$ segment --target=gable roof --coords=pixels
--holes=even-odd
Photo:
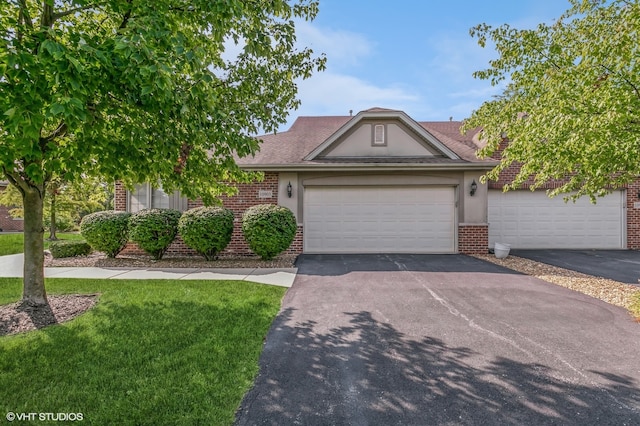
[[[397,111],[379,108],[373,108],[359,113],[334,133],[304,158],[304,160],[314,160],[318,158],[320,154],[327,150],[335,144],[352,129],[365,119],[390,119],[399,121],[417,134],[417,136],[433,147],[445,157],[454,160],[461,158],[422,127],[402,111]]]
[[[477,141],[478,130],[460,134],[461,121],[435,122],[417,122],[401,111],[379,108],[373,108],[361,112],[354,116],[304,116],[297,118],[288,131],[257,137],[261,140],[260,151],[251,157],[238,158],[237,162],[242,168],[254,170],[292,170],[337,168],[390,167],[394,166],[443,169],[451,168],[489,169],[496,165],[496,160],[476,158],[475,152],[481,147]],[[330,158],[320,155],[342,141],[350,130],[355,128],[365,120],[373,119],[396,120],[415,134],[418,138],[441,154],[437,156],[402,158],[393,157],[367,158]]]

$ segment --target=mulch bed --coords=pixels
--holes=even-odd
[[[30,306],[19,302],[0,306],[0,336],[25,332],[43,328],[55,324],[59,324],[72,319],[82,314],[93,307],[97,301],[98,295],[95,294],[91,295],[54,295],[48,296],[49,305],[37,307]]]

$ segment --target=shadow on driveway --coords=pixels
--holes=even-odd
[[[640,424],[640,371],[636,360],[640,349],[640,324],[634,323],[624,309],[526,275],[518,274],[469,256],[392,255],[306,256],[299,257],[297,278],[283,300],[283,307],[269,331],[260,360],[260,371],[253,387],[245,396],[236,415],[236,425],[522,425],[607,425]]]
[[[378,321],[368,311],[344,312],[350,323],[323,333],[322,326],[313,321],[293,322],[294,310],[289,308],[280,315],[267,342],[265,352],[272,354],[256,385],[245,398],[238,414],[236,425],[436,425],[440,424],[471,425],[606,425],[639,424],[640,416],[636,410],[639,402],[638,383],[630,376],[613,374],[604,370],[589,372],[604,379],[607,385],[597,384],[573,383],[554,368],[534,361],[525,362],[506,356],[496,356],[479,365],[477,359],[484,355],[467,346],[450,345],[441,339],[429,336],[414,339],[397,330],[393,325]]]
[[[301,254],[297,259],[295,265],[298,269],[298,274],[306,275],[337,276],[358,271],[380,272],[403,271],[428,272],[467,272],[492,273],[519,274],[511,270],[467,255],[453,254],[319,254]]]

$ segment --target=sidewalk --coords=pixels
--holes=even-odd
[[[46,267],[45,272],[45,277],[50,278],[122,279],[163,279],[186,280],[241,280],[285,287],[291,287],[297,272],[297,268],[244,268],[240,269],[212,268],[112,268],[87,267]],[[23,271],[23,254],[0,256],[0,277],[22,277]]]

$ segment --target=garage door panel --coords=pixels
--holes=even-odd
[[[352,252],[356,253],[377,252],[455,252],[455,246],[455,192],[453,188],[415,187],[310,187],[305,190],[305,202],[304,246],[305,252],[326,253]]]
[[[598,200],[597,204],[591,204],[589,200],[583,198],[574,203],[570,201],[566,204],[561,197],[549,199],[545,192],[515,191],[504,193],[500,191],[489,191],[489,238],[491,247],[495,242],[509,243],[515,248],[623,248],[624,226],[622,212],[623,194],[618,191]]]

